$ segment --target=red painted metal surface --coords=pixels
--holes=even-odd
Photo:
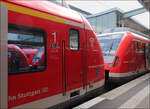
[[[8,19],[9,24],[12,24],[35,28],[43,29],[46,33],[46,69],[43,71],[31,72],[18,74],[12,74],[8,76],[8,104],[9,108],[18,106],[38,100],[64,93],[63,92],[63,66],[65,66],[66,80],[66,91],[74,90],[80,88],[81,88],[85,85],[89,85],[91,83],[95,83],[104,80],[104,64],[102,52],[98,41],[95,35],[87,21],[82,20],[81,16],[75,12],[70,10],[66,8],[63,8],[52,3],[45,1],[39,1],[32,3],[34,1],[17,1],[9,0],[4,3],[14,4],[17,6],[21,6],[41,12],[56,16],[68,20],[87,26],[89,29],[82,28],[77,26],[73,26],[66,24],[61,23],[43,19],[38,17],[16,12],[9,10],[8,13]],[[73,28],[78,29],[80,33],[80,47],[78,51],[74,51],[70,50],[69,45],[69,29]],[[22,49],[21,52],[24,53],[26,59],[29,66],[34,65],[39,66],[43,63],[33,63],[34,57],[38,51],[37,49]],[[54,49],[51,45],[54,43],[54,37],[53,35],[54,31],[57,35],[57,39],[55,43],[58,47]],[[63,48],[62,44],[63,40],[65,43],[65,65],[63,65]],[[42,62],[44,54],[43,52],[41,56],[39,62]],[[49,9],[46,8],[49,7]]]
[[[138,37],[134,34],[130,32],[125,32],[123,37],[120,42],[117,50],[115,54],[115,56],[112,63],[105,63],[105,70],[109,70],[111,76],[111,73],[114,73],[119,74],[135,72],[135,74],[139,72],[141,72],[141,70],[146,70],[144,71],[148,70],[146,68],[146,56],[145,58],[142,56],[145,56],[146,48],[146,43],[150,43],[150,40],[147,38],[145,38],[139,35],[137,35],[141,37]],[[115,67],[114,65],[116,56],[117,57],[119,57],[118,63]],[[138,42],[138,51],[136,45]],[[110,64],[112,65],[111,67],[109,66]],[[129,75],[125,77],[131,76]],[[142,48],[145,47],[145,49]],[[117,77],[119,77],[120,76],[116,76]],[[115,77],[115,75],[113,76],[114,77]]]

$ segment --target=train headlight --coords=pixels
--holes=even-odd
[[[38,63],[39,62],[39,58],[34,58],[32,62],[34,63]]]
[[[108,64],[108,67],[112,67],[112,64]]]

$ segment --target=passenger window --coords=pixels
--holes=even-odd
[[[42,30],[25,27],[13,25],[9,25],[8,32],[8,72],[9,74],[20,73],[25,73],[29,72],[42,71],[46,68],[45,47],[45,32]]]
[[[142,46],[142,52],[143,50],[142,57],[144,60],[145,58],[145,54],[146,56],[145,51],[145,46]]]
[[[136,42],[136,51],[139,51],[139,44],[140,43]]]
[[[69,34],[69,39],[70,43],[69,46],[70,44],[70,49],[73,50],[79,50],[79,31],[76,29],[70,29]]]

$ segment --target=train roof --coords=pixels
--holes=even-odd
[[[143,36],[143,33],[139,34],[140,32],[135,33],[137,32],[135,31],[130,31],[133,29],[127,28],[129,29],[125,28],[127,29],[123,29],[119,31],[116,29],[117,31],[108,32],[96,35],[98,36],[96,37],[99,37],[105,35],[119,34],[127,34],[125,33],[129,32],[134,35],[134,36],[139,38],[142,39],[149,41],[150,41],[150,39],[147,35],[147,37]]]
[[[106,35],[119,34],[125,34],[127,32],[113,32],[111,33],[104,33],[95,35],[97,36],[97,37]]]
[[[72,10],[68,8],[61,6],[58,5],[51,2],[47,0],[41,1],[43,0],[38,1],[34,0],[30,1],[32,0],[4,0],[6,1],[10,3],[11,3],[21,6],[32,9],[46,13],[52,14],[52,15],[60,17],[66,19],[74,21],[79,23],[83,22],[81,15],[75,11]]]
[[[150,36],[149,36],[145,34],[130,28],[124,27],[119,27],[115,28],[107,29],[102,33],[108,33],[121,32],[129,32],[137,34],[147,38],[150,38]]]

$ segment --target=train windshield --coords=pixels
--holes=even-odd
[[[98,36],[99,41],[101,45],[102,50],[104,57],[104,62],[107,63],[111,63],[113,60],[119,44],[121,39],[122,38],[124,34],[122,33],[123,34],[118,33],[120,34],[112,34],[106,35]]]

